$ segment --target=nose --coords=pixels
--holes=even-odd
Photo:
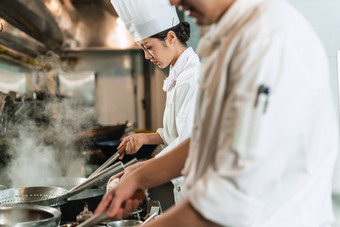
[[[144,53],[145,59],[149,60],[152,56],[151,55],[148,51],[144,50],[143,49]]]

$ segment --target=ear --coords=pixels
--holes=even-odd
[[[175,42],[177,38],[176,34],[172,31],[169,31],[167,34],[167,39],[170,44],[176,43]]]

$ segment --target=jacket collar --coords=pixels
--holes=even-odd
[[[216,24],[211,25],[209,30],[200,40],[197,50],[198,55],[202,57],[209,57],[219,44],[222,37],[229,33],[236,26],[241,23],[245,20],[247,14],[252,13],[252,9],[261,2],[266,0],[236,0]]]
[[[195,55],[195,53],[191,47],[190,47],[183,51],[183,52],[178,58],[174,66],[171,66],[170,69],[169,76],[164,80],[163,89],[166,92],[171,91],[174,86],[175,86],[178,75],[182,72],[185,65],[188,61],[190,57],[190,56]]]

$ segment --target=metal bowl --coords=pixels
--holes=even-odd
[[[0,206],[0,227],[22,227],[35,226],[54,227],[58,226],[60,222],[61,217],[61,213],[58,209],[50,207],[45,206],[33,205],[28,205],[16,204],[12,205]]]
[[[131,227],[140,225],[144,222],[137,220],[119,220],[121,221],[116,221],[107,223],[107,226],[110,227]]]

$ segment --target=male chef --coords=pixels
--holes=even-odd
[[[123,178],[119,186],[107,194],[97,209],[97,213],[108,208],[108,215],[113,218],[120,218],[137,206],[137,201],[129,199],[138,188],[143,190],[158,185],[182,174],[185,176],[185,200],[145,226],[238,226],[278,227],[325,226],[330,225],[334,219],[332,209],[331,190],[332,174],[338,148],[338,124],[331,89],[326,55],[318,37],[304,18],[289,4],[284,0],[171,0],[171,3],[177,5],[195,19],[198,25],[211,25],[210,31],[201,40],[197,51],[202,60],[199,92],[194,126],[191,138],[182,143],[169,153],[130,173]]]

